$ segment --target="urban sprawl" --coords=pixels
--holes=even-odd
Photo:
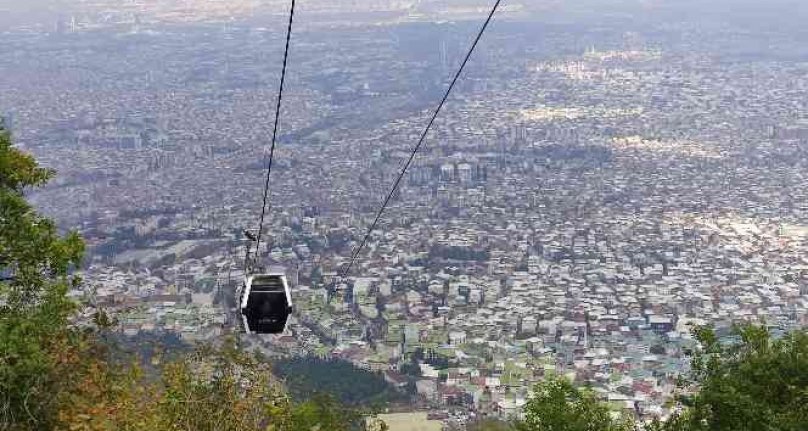
[[[776,334],[808,325],[808,63],[746,53],[748,32],[719,25],[694,28],[686,23],[632,30],[532,21],[530,5],[514,3],[494,24],[348,277],[339,277],[394,181],[482,19],[474,7],[355,2],[356,11],[367,5],[375,14],[342,17],[325,2],[314,2],[300,13],[300,31],[293,40],[280,134],[270,185],[270,211],[258,260],[266,267],[283,268],[291,282],[295,311],[286,335],[244,338],[244,343],[269,355],[310,355],[342,359],[383,374],[391,384],[416,397],[419,408],[448,423],[486,415],[505,418],[519,414],[534,384],[551,375],[563,375],[591,388],[614,408],[647,420],[672,414],[679,376],[687,373],[694,326],[710,324],[725,336],[738,322],[766,323]],[[5,54],[0,57],[0,110],[20,145],[60,173],[50,186],[31,195],[38,207],[68,228],[77,228],[90,245],[84,286],[74,295],[113,314],[125,334],[174,332],[189,342],[214,340],[238,330],[233,295],[244,276],[245,230],[257,228],[282,51],[283,1],[264,17],[245,6],[193,20],[177,10],[103,14],[104,1],[85,13],[60,17],[52,25],[11,30],[0,35]],[[793,46],[773,33],[768,43],[786,50]]]

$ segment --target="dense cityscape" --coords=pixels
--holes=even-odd
[[[270,195],[271,209],[259,257],[263,265],[284,269],[291,283],[295,312],[285,335],[242,337],[245,343],[271,357],[312,356],[341,359],[375,372],[412,399],[412,410],[424,413],[424,423],[461,424],[475,417],[517,417],[534,384],[555,373],[590,387],[614,409],[648,420],[673,414],[678,377],[688,369],[693,327],[708,324],[724,335],[738,322],[764,323],[777,334],[808,326],[808,72],[805,32],[792,32],[798,17],[775,30],[740,14],[736,21],[703,11],[691,15],[664,3],[629,14],[618,5],[608,11],[515,1],[501,11],[348,278],[338,276],[364,234],[462,58],[489,5],[483,1],[356,1],[339,6],[321,0],[303,5],[293,43]],[[77,229],[90,246],[82,285],[73,295],[113,314],[123,334],[175,333],[187,342],[210,341],[237,330],[233,292],[244,277],[245,230],[257,228],[283,44],[285,1],[200,2],[196,8],[169,1],[134,1],[118,9],[101,0],[61,12],[47,24],[0,27],[0,111],[20,146],[59,173],[51,184],[30,198],[65,229]]]

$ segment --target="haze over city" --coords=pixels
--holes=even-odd
[[[710,324],[723,336],[738,322],[764,322],[776,335],[808,326],[808,6],[799,0],[505,0],[348,278],[339,277],[394,182],[494,2],[487,0],[298,0],[270,189],[270,210],[258,259],[266,267],[283,268],[290,282],[295,308],[285,334],[241,340],[271,358],[332,357],[378,373],[432,422],[461,427],[474,417],[518,417],[534,385],[552,372],[593,388],[600,398],[643,421],[671,416],[678,377],[689,370],[693,325]],[[26,0],[0,0],[0,114],[18,146],[58,173],[50,184],[26,196],[64,230],[76,229],[88,244],[81,287],[70,293],[115,316],[124,335],[172,334],[189,343],[219,339],[238,325],[234,292],[244,276],[245,230],[258,228],[290,2],[283,0]]]

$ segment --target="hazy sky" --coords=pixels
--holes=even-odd
[[[549,9],[556,13],[587,11],[595,14],[619,11],[625,13],[637,12],[646,15],[654,15],[663,19],[668,15],[675,19],[693,19],[706,18],[733,21],[756,21],[775,26],[782,20],[793,22],[797,16],[804,18],[808,17],[808,0],[518,0],[523,4],[543,14]],[[89,4],[102,4],[108,9],[132,7],[133,0],[0,0],[0,29],[16,26],[38,24],[47,28],[53,26],[59,16],[86,11]],[[158,5],[176,4],[202,10],[206,4],[231,5],[238,3],[254,5],[279,4],[284,0],[137,0],[139,4]],[[421,4],[450,4],[454,6],[467,4],[476,5],[485,4],[489,0],[422,0]],[[319,4],[328,4],[332,8],[341,4],[361,4],[363,0],[307,0],[309,7],[315,7]],[[407,4],[405,0],[388,0],[395,5]],[[385,0],[364,0],[378,4]]]

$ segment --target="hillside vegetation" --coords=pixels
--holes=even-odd
[[[354,406],[383,406],[393,402],[405,401],[403,394],[396,391],[388,384],[380,373],[375,373],[356,368],[349,362],[338,360],[327,360],[309,357],[278,360],[273,363],[273,372],[283,379],[293,399],[298,400],[308,399],[317,394],[326,394],[334,397],[343,404]]]

